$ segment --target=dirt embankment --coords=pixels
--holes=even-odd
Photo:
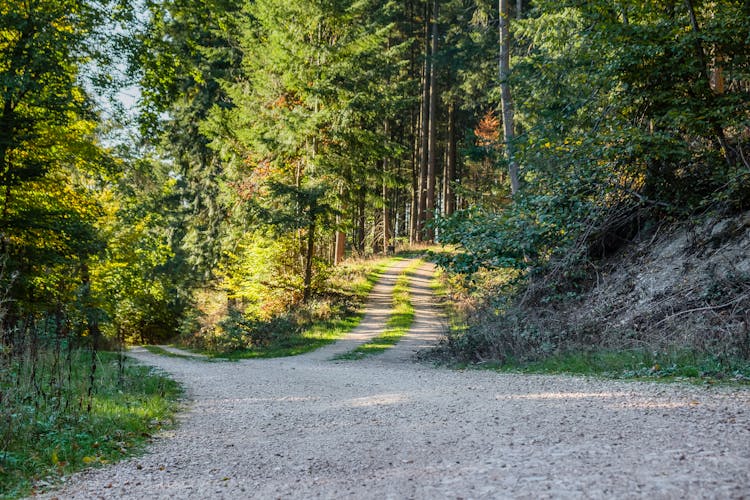
[[[664,226],[641,233],[636,241],[598,265],[596,283],[571,312],[571,321],[599,334],[604,345],[614,347],[667,347],[682,346],[722,356],[750,358],[750,211],[739,216],[728,218],[713,217],[698,223],[688,223],[677,226]]]

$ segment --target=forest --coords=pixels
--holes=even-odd
[[[28,401],[8,388],[23,378],[48,401],[64,384],[63,361],[88,352],[92,387],[98,354],[126,344],[171,342],[208,351],[229,352],[254,349],[301,332],[310,323],[351,314],[351,296],[340,289],[346,261],[429,246],[453,293],[482,313],[481,325],[470,322],[448,342],[449,354],[465,360],[533,358],[602,336],[584,327],[570,344],[542,320],[525,320],[527,308],[553,309],[580,296],[595,279],[596,266],[643,233],[708,214],[735,215],[750,209],[750,4],[743,0],[400,0],[1,0],[0,5],[0,291],[0,397],[21,407]],[[728,338],[721,353],[750,359],[750,340],[738,341],[747,309],[750,280],[746,272],[722,283],[738,297],[731,317],[724,317]],[[0,433],[0,451],[5,448],[15,423]],[[4,422],[15,422],[20,412],[0,410]]]

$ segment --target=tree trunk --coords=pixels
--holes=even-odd
[[[411,164],[412,170],[411,196],[409,210],[409,238],[410,244],[414,244],[417,240],[418,226],[418,211],[419,189],[419,175],[417,158],[418,154],[417,139],[415,135],[415,142],[414,153]]]
[[[696,38],[695,44],[696,48],[696,54],[702,69],[702,77],[707,87],[707,100],[709,109],[714,109],[714,93],[711,83],[711,74],[704,48],[701,42],[700,38]],[[726,135],[720,122],[714,117],[709,114],[709,120],[716,136],[719,147],[721,150],[728,166],[731,167],[735,164],[735,160],[732,155]],[[684,0],[690,19],[693,32],[698,35],[700,31],[692,0]]]
[[[383,226],[383,254],[386,255],[389,253],[390,239],[390,234],[391,230],[390,225],[390,216],[387,184],[384,178],[382,189],[382,196],[383,206],[382,210]],[[384,160],[384,164],[387,165],[387,160]]]
[[[456,172],[457,152],[457,140],[455,130],[455,106],[452,101],[449,106],[448,115],[447,148],[445,165],[443,177],[443,213],[445,217],[451,216],[455,210],[455,195],[452,183],[455,179]]]
[[[420,112],[421,106],[415,110],[412,123],[413,127],[411,169],[411,196],[409,210],[409,241],[411,245],[417,242],[419,224],[418,220],[419,204],[420,169],[419,170],[420,158],[420,143],[421,139],[420,132]]]
[[[86,260],[82,258],[81,263],[81,301],[84,308],[88,333],[96,343],[101,335],[101,332],[98,317],[92,297],[91,292],[91,282],[89,269]]]
[[[338,229],[335,233],[334,252],[334,265],[339,265],[344,260],[345,254],[346,234],[342,231]]]
[[[435,61],[438,45],[438,1],[434,0],[433,5],[431,52],[432,61],[430,67],[429,90],[429,119],[428,142],[427,179],[427,185],[425,211],[425,218],[424,239],[430,242],[434,240],[434,229],[428,227],[435,217],[435,197],[436,175],[437,151],[437,115],[436,60]]]
[[[305,258],[305,272],[304,281],[303,302],[307,303],[311,297],[312,287],[312,267],[314,252],[314,242],[316,225],[313,219],[308,226],[307,242],[307,246]]]
[[[378,234],[378,228],[381,227],[379,219],[381,214],[375,208],[373,216],[373,223],[371,227],[371,245],[372,254],[378,254],[382,252],[381,244],[382,240]]]
[[[5,227],[9,209],[12,180],[12,170],[8,162],[8,153],[11,146],[15,140],[15,119],[11,99],[7,99],[3,107],[3,112],[0,118],[0,128],[3,132],[4,137],[0,141],[0,175],[2,175],[3,189],[3,196],[4,196],[0,218],[0,227]],[[5,253],[5,244],[6,238],[3,234],[2,239],[3,245],[2,252]]]
[[[97,361],[99,345],[101,334],[98,319],[91,296],[91,283],[89,269],[86,261],[82,258],[81,267],[82,301],[86,318],[88,332],[92,341],[91,363],[90,367],[87,408],[87,412],[91,412],[96,379]]]
[[[420,125],[419,181],[419,187],[417,213],[417,226],[416,241],[419,242],[423,240],[424,234],[424,226],[427,216],[426,212],[428,169],[429,125],[430,88],[429,85],[431,65],[430,54],[429,31],[429,4],[425,4],[425,11],[424,40],[424,60],[422,80],[422,95]]]
[[[510,86],[508,81],[510,73],[510,5],[509,0],[499,0],[499,14],[500,20],[499,24],[500,40],[499,75],[499,80],[501,91],[501,104],[502,110],[505,153],[511,185],[511,194],[515,195],[520,188],[519,175],[514,153],[514,114]]]
[[[384,255],[388,255],[388,248],[390,244],[390,205],[388,184],[389,166],[389,159],[386,155],[383,159],[382,202],[382,215],[383,223],[382,225],[383,237],[382,241],[383,245],[382,251]],[[387,142],[390,139],[389,134],[389,125],[387,119],[384,123],[384,134]]]
[[[362,185],[358,191],[357,220],[357,234],[356,247],[359,254],[363,256],[365,249],[365,239],[366,233],[365,229],[366,221],[366,187]]]
[[[334,236],[334,252],[333,259],[334,265],[339,265],[344,260],[345,256],[346,234],[342,229],[342,218],[341,213],[343,213],[344,206],[344,189],[342,185],[339,189],[339,210],[336,216],[336,228]]]
[[[404,207],[406,217],[404,221],[404,229],[408,235],[410,244],[414,244],[417,238],[418,224],[419,169],[418,168],[419,149],[420,139],[419,132],[420,106],[410,106],[411,158],[410,164],[411,170],[411,195],[407,206]],[[418,63],[421,55],[415,44],[411,44],[410,53],[410,63],[409,76],[416,75],[417,71],[422,65]],[[409,5],[410,33],[416,32],[415,26],[417,25],[416,12],[413,1],[409,1]]]

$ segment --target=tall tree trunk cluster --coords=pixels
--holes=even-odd
[[[455,104],[445,105],[441,93],[442,71],[447,70],[441,65],[440,26],[440,3],[436,0],[410,0],[403,9],[409,20],[405,25],[404,38],[413,40],[409,54],[408,76],[418,81],[419,93],[407,115],[392,119],[386,119],[383,125],[384,135],[392,140],[401,141],[406,153],[400,157],[384,157],[381,161],[381,177],[379,193],[367,182],[360,184],[355,193],[349,224],[339,217],[336,226],[350,229],[337,229],[329,250],[334,263],[342,262],[347,247],[357,254],[390,252],[401,242],[428,243],[435,241],[433,222],[436,216],[448,216],[457,209],[456,195],[452,184],[459,174],[457,145],[462,133],[457,124],[458,114]],[[372,198],[381,198],[374,206]]]
[[[504,145],[505,157],[507,162],[512,194],[516,194],[520,187],[519,174],[514,152],[514,118],[513,105],[509,80],[510,76],[510,21],[511,17],[510,6],[510,0],[499,0],[499,28],[500,46],[499,69],[499,83],[501,91],[501,99]],[[517,8],[519,18],[521,14],[521,1],[519,0]]]
[[[437,85],[439,66],[438,56],[439,52],[439,4],[437,0],[425,3],[424,27],[423,64],[421,100],[421,109],[418,132],[419,138],[416,155],[419,159],[417,170],[415,168],[417,192],[414,196],[417,216],[411,227],[410,242],[434,242],[435,232],[432,223],[437,213],[436,194],[438,163],[438,129],[440,117],[438,113],[438,100],[441,92]],[[443,175],[444,188],[443,190],[444,208],[453,205],[446,200],[453,195],[449,185],[450,177]]]

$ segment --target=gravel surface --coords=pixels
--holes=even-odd
[[[144,456],[70,477],[60,490],[47,494],[48,498],[597,498],[750,498],[750,391],[665,384],[634,383],[561,376],[533,376],[443,369],[409,361],[412,350],[436,340],[443,326],[439,313],[430,303],[427,282],[432,269],[424,266],[412,286],[417,312],[414,329],[398,347],[384,355],[357,361],[330,361],[330,357],[352,343],[335,345],[307,355],[291,358],[215,363],[153,355],[143,350],[133,350],[133,357],[165,370],[186,386],[190,402],[178,428],[159,437]],[[356,333],[359,342],[376,333],[383,322],[383,308],[400,265],[387,274],[374,292],[373,307]]]

